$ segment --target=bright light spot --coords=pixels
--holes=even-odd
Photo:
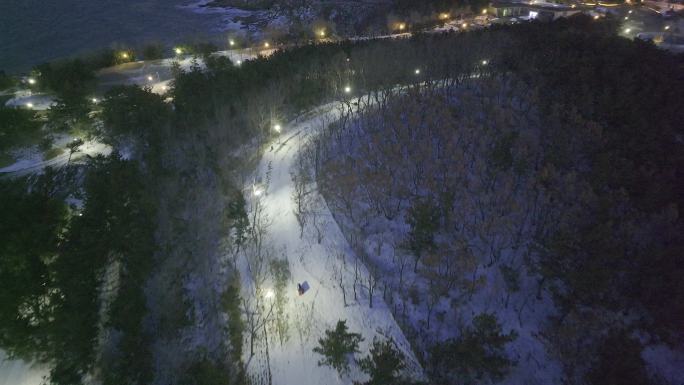
[[[79,212],[78,215],[80,217],[82,217],[83,214]]]
[[[91,99],[93,103],[98,103],[98,99],[97,98],[93,98]]]
[[[668,25],[664,27],[665,30],[669,30],[670,28],[670,26]]]
[[[281,127],[279,124],[275,124],[274,126],[274,130],[279,133],[280,133],[282,128]]]
[[[26,102],[26,107],[29,108],[29,109],[34,107],[33,103],[29,102],[27,104]]]
[[[404,23],[400,23],[399,26],[399,30],[404,30],[406,28],[406,24]]]
[[[265,42],[264,45],[265,48],[269,48],[270,46],[271,45],[267,42]]]
[[[441,13],[439,17],[441,20],[445,20],[449,18],[450,15],[447,13]]]
[[[345,86],[344,88],[344,92],[348,94],[349,93],[351,92],[351,87],[349,86]]]
[[[488,10],[487,12],[487,9],[483,9],[482,12],[483,15],[487,14]]]
[[[624,33],[630,33],[631,31],[631,29],[630,28],[626,28],[624,31]]]
[[[178,47],[174,49],[175,53],[178,55],[182,54],[183,51],[182,50],[180,47]]]
[[[231,39],[230,41],[229,39],[229,44],[230,46],[234,46],[235,45],[235,41]]]
[[[414,71],[416,75],[419,75],[421,71],[420,69],[417,69]]]
[[[30,85],[34,85],[36,82],[37,81],[33,78],[28,78],[28,82]]]
[[[321,37],[325,37],[326,33],[325,34],[325,30],[321,30],[320,32],[319,30],[319,36]]]
[[[253,194],[255,197],[259,197],[262,193],[262,190],[255,186],[253,188]]]
[[[572,3],[571,8],[575,8],[576,6],[577,5],[573,4]]]
[[[129,57],[128,53],[124,52],[121,55],[123,59],[128,59]]]
[[[634,11],[630,10],[629,9],[628,14],[632,14],[632,12]]]
[[[267,289],[264,295],[265,298],[268,299],[273,298],[275,294],[273,290],[271,289]]]
[[[629,17],[625,16],[627,17],[624,17],[624,20],[629,20]]]
[[[536,19],[538,15],[538,12],[534,11],[530,11],[529,14],[529,18],[532,19]]]
[[[463,23],[462,25],[462,29],[463,27],[464,29],[468,27],[468,24],[467,23]]]
[[[242,61],[241,60],[237,60],[236,63],[238,66],[242,64]]]
[[[168,89],[167,85],[162,85],[161,87],[163,91],[166,91]]]
[[[483,65],[487,65],[488,63],[488,61],[486,60],[482,60],[481,63]]]
[[[594,21],[595,20],[598,20],[599,19],[599,15],[597,15],[593,16]]]
[[[148,81],[153,81],[153,77],[150,75],[148,75],[147,78]]]

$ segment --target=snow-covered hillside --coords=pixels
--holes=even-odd
[[[320,337],[339,320],[347,320],[350,331],[361,333],[365,339],[360,348],[365,354],[369,342],[376,336],[393,339],[408,358],[409,372],[415,377],[422,377],[422,371],[391,312],[377,292],[371,309],[368,296],[359,290],[358,303],[351,299],[352,266],[359,262],[324,204],[318,207],[318,225],[324,235],[319,244],[313,222],[307,225],[301,238],[293,200],[294,185],[291,174],[300,149],[307,139],[334,117],[335,111],[332,105],[321,107],[312,117],[283,126],[282,133],[264,155],[258,169],[257,178],[261,183],[245,186],[251,195],[250,208],[263,207],[262,223],[267,223],[265,241],[266,247],[271,249],[270,257],[288,260],[291,277],[285,295],[286,299],[285,316],[292,325],[288,340],[281,344],[271,333],[267,341],[262,339],[254,357],[249,357],[249,341],[245,345],[245,358],[249,375],[257,379],[271,378],[274,384],[328,384],[347,383],[364,378],[353,368],[349,377],[341,377],[331,368],[317,365],[320,356],[312,351]],[[249,297],[255,294],[248,256],[240,264],[244,283],[243,296]],[[272,299],[269,286],[274,284],[268,278],[256,295],[266,295],[266,306]],[[340,273],[348,284],[346,306],[337,281]],[[308,281],[311,289],[302,296],[298,296],[295,284]],[[361,281],[367,279],[367,268],[360,266]]]

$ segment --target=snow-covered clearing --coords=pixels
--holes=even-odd
[[[348,284],[347,299],[349,306],[345,307],[342,293],[336,282],[336,273],[347,271],[357,258],[325,205],[319,206],[318,217],[323,236],[320,244],[311,232],[311,225],[307,225],[301,239],[292,196],[294,189],[291,172],[299,151],[308,138],[335,118],[336,112],[333,104],[318,109],[312,116],[285,126],[284,131],[272,144],[272,150],[267,150],[258,168],[257,177],[262,182],[256,189],[263,189],[262,193],[252,194],[252,185],[246,186],[251,195],[251,208],[261,205],[265,214],[262,220],[268,223],[266,238],[267,247],[271,247],[275,258],[287,258],[292,277],[286,290],[285,316],[290,325],[289,339],[281,344],[275,336],[270,333],[266,341],[261,340],[254,357],[250,359],[249,336],[245,345],[245,359],[248,373],[252,378],[267,382],[269,375],[273,384],[347,384],[364,378],[353,365],[350,375],[340,377],[334,369],[316,364],[321,357],[312,351],[325,330],[333,327],[338,320],[346,320],[350,331],[361,333],[365,339],[360,348],[362,356],[367,354],[369,343],[380,334],[393,339],[408,358],[408,372],[417,377],[422,377],[422,370],[413,354],[409,344],[381,296],[376,294],[371,309],[367,295],[360,290],[358,303],[351,299],[351,283]],[[253,295],[253,286],[246,257],[239,262],[243,283],[243,297]],[[296,283],[307,281],[312,288],[302,296],[297,296]],[[367,277],[368,271],[362,266],[361,271],[362,280]]]
[[[53,148],[61,148],[65,151],[50,159],[44,159],[44,154],[35,146],[18,150],[16,154],[17,161],[10,165],[0,169],[0,175],[6,175],[19,176],[39,172],[46,167],[60,168],[70,162],[75,162],[86,156],[109,155],[113,149],[108,145],[95,140],[88,140],[78,147],[78,152],[71,153],[65,146],[75,138],[69,135],[62,135],[54,141]]]
[[[8,359],[5,351],[0,348],[0,385],[39,385],[43,383],[43,377],[49,375],[49,368],[41,365],[32,365],[20,360],[16,360]]]

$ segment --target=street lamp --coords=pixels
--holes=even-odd
[[[320,30],[319,32],[319,36],[322,38],[324,38],[326,34],[325,31],[326,30]]]
[[[176,47],[174,50],[177,55],[181,55],[183,52],[183,51],[180,47]]]
[[[485,66],[488,64],[488,61],[486,60],[482,60],[481,63],[484,67]]]
[[[127,59],[129,58],[129,54],[127,52],[123,52],[121,55],[121,56],[123,59]]]
[[[462,28],[465,29],[468,27],[468,24],[464,22],[463,24],[462,22]]]
[[[421,71],[419,70],[421,69],[415,69],[415,71],[414,71],[416,75],[419,75]]]
[[[229,44],[231,47],[235,45],[235,41],[232,39],[230,39],[229,42]]]
[[[624,33],[628,34],[629,32],[630,34],[631,30],[630,28],[626,28],[624,31]]]
[[[264,45],[265,48],[269,48],[270,46],[269,42],[265,42]]]
[[[242,63],[242,61],[241,60],[237,60],[236,63],[239,67]]]
[[[345,86],[344,88],[344,92],[348,94],[351,93],[351,87],[349,86]]]
[[[483,9],[481,13],[484,15],[486,15],[488,11],[486,10],[488,9]]]
[[[36,84],[36,80],[33,78],[28,78],[28,80],[27,80],[30,85],[34,85]]]
[[[664,31],[665,29],[666,31],[670,29],[670,26],[668,25],[664,27]]]
[[[399,26],[399,30],[402,31],[406,28],[406,24],[404,23],[400,23]]]
[[[273,127],[276,132],[279,133],[281,132],[281,126],[279,124],[275,124],[274,127]]]
[[[93,98],[91,99],[94,104],[97,104],[98,103],[98,99],[97,98]]]
[[[26,102],[26,107],[30,109],[32,109],[34,107],[33,103],[29,102],[27,104]]]
[[[594,15],[593,18],[594,20],[598,20],[599,19],[599,15]]]
[[[152,80],[153,82],[153,77],[150,75],[148,75],[147,78],[147,80],[151,82]]]

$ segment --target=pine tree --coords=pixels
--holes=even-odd
[[[435,345],[431,350],[431,365],[432,377],[440,383],[450,384],[479,382],[484,379],[488,379],[494,382],[499,381],[504,377],[514,362],[507,358],[504,351],[504,346],[518,337],[515,331],[503,335],[501,326],[498,322],[494,314],[482,313],[474,318],[472,327],[466,328],[458,339],[450,339],[445,342]]]
[[[367,382],[354,384],[372,385],[395,384],[401,381],[399,374],[405,367],[405,358],[402,352],[397,349],[395,343],[392,339],[381,341],[374,339],[369,355],[358,361],[359,366],[363,372],[368,374],[370,378]]]
[[[348,328],[346,324],[346,320],[339,320],[334,330],[325,330],[326,337],[319,339],[319,346],[314,348],[313,351],[324,356],[318,363],[319,366],[327,365],[332,367],[340,373],[344,373],[349,371],[348,355],[359,352],[358,345],[363,339],[361,335],[357,333],[349,333]]]

